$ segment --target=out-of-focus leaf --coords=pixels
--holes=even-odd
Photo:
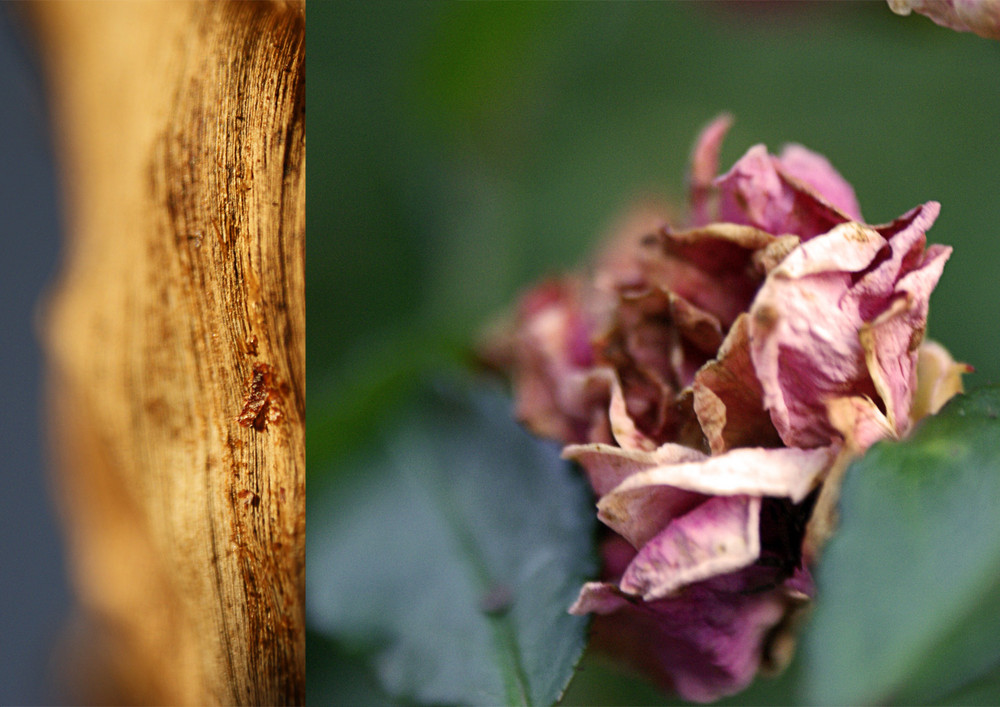
[[[340,645],[312,631],[307,631],[306,644],[307,668],[306,702],[310,705],[363,705],[367,707],[402,707],[404,703],[391,699],[381,691],[371,670],[362,657],[347,652]]]
[[[926,420],[906,442],[878,444],[851,468],[843,489],[840,530],[830,543],[818,573],[819,589],[817,606],[805,640],[807,667],[803,695],[810,704],[936,703],[980,682],[976,700],[1000,701],[997,681],[988,679],[1000,666],[1000,388],[988,388],[954,399],[936,417]]]
[[[661,689],[637,674],[618,664],[606,655],[589,651],[581,661],[575,674],[563,698],[559,703],[560,707],[581,707],[593,705],[629,705],[633,707],[655,707],[675,704],[678,700],[666,694]]]
[[[424,396],[376,454],[361,463],[365,471],[351,488],[335,484],[317,497],[310,496],[307,603],[310,628],[347,646],[369,651],[383,688],[394,696],[426,703],[491,704],[542,704],[555,702],[565,687],[584,648],[586,619],[566,613],[582,582],[595,573],[593,502],[583,480],[559,456],[559,447],[533,439],[512,421],[509,401],[496,394],[452,389]]]
[[[993,706],[1000,704],[1000,666],[998,666],[988,674],[964,686],[958,690],[946,696],[939,701],[940,705],[952,705],[956,707]]]
[[[358,450],[378,430],[378,422],[403,406],[419,390],[419,382],[431,371],[440,370],[449,365],[458,368],[463,362],[464,348],[447,337],[436,332],[429,334],[423,328],[419,331],[393,332],[368,340],[345,359],[343,370],[351,375],[316,375],[319,383],[311,383],[306,435],[309,471],[323,470],[327,474],[312,474],[311,479],[324,483],[329,480],[322,478],[343,471],[342,465],[331,465],[330,460],[345,457]]]

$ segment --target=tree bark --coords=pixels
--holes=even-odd
[[[305,380],[304,236],[305,232],[304,5],[296,2],[153,2],[40,3],[31,9],[47,73],[66,197],[67,234],[61,271],[43,311],[41,330],[47,353],[47,392],[55,487],[66,530],[70,568],[81,610],[65,668],[78,678],[72,701],[179,704],[280,704],[304,702]]]

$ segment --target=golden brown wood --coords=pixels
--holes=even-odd
[[[68,229],[63,266],[43,313],[56,487],[67,531],[71,571],[82,609],[68,667],[86,679],[75,699],[105,702],[185,704],[300,704],[304,698],[304,394],[305,370],[304,235],[305,231],[304,6],[299,2],[47,2],[32,9],[46,67],[67,197]]]

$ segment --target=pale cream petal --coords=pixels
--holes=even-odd
[[[962,376],[973,370],[968,364],[956,362],[946,348],[937,342],[928,340],[923,343],[918,350],[917,371],[917,386],[910,412],[911,421],[915,422],[928,415],[936,414],[951,397],[964,391]]]
[[[592,486],[599,497],[609,492],[621,483],[627,477],[638,472],[667,464],[696,461],[708,458],[704,453],[678,444],[668,443],[652,451],[624,448],[606,444],[592,444],[572,445],[565,447],[562,453],[563,458],[575,461],[583,467],[589,478]]]
[[[874,443],[883,439],[892,439],[896,437],[895,428],[870,398],[855,396],[847,396],[830,400],[827,404],[830,424],[843,436],[845,446],[859,453],[864,451]]]
[[[816,477],[821,474],[836,452],[836,445],[810,449],[788,448],[740,448],[699,461],[665,464],[631,475],[607,496],[630,496],[649,487],[668,486],[710,495],[736,495],[743,494],[789,498],[798,504],[812,490]]]
[[[575,602],[568,610],[571,615],[584,615],[589,613],[604,614],[612,613],[628,605],[629,601],[622,596],[616,585],[604,582],[588,582],[583,585]]]

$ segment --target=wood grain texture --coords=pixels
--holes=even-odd
[[[61,2],[34,5],[33,16],[47,72],[67,205],[67,235],[62,268],[43,311],[41,326],[46,349],[56,491],[64,518],[71,569],[81,609],[66,668],[77,675],[75,700],[109,703],[214,704],[283,704],[304,702],[305,368],[304,244],[305,230],[304,6],[300,3],[229,2]]]

